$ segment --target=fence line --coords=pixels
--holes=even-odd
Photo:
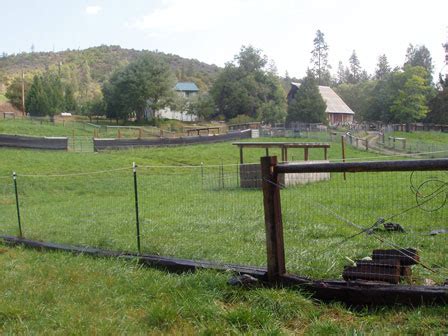
[[[0,234],[21,235],[29,239],[52,241],[69,244],[201,260],[213,260],[219,263],[236,263],[264,266],[266,258],[266,237],[263,212],[266,207],[260,187],[244,188],[239,164],[183,166],[136,166],[76,174],[24,175],[18,174],[15,188],[12,180],[0,180]],[[349,163],[343,165],[339,163],[278,166],[277,173],[293,173],[290,178],[268,185],[275,187],[293,182],[297,183],[281,189],[281,217],[284,223],[285,267],[292,272],[319,278],[325,277],[355,279],[361,275],[376,280],[422,282],[426,277],[440,282],[447,272],[447,247],[445,237],[430,234],[431,230],[442,228],[446,223],[448,186],[444,169],[433,166],[441,160],[414,161]],[[390,269],[396,271],[396,265],[385,265],[383,261],[375,259],[371,264],[362,259],[377,250],[391,247],[400,250],[400,255],[416,263],[411,275],[389,274]],[[395,169],[405,166],[417,172],[359,172],[351,175],[353,169],[371,165],[389,165]],[[345,170],[349,176],[345,181],[335,167],[353,167]],[[315,178],[325,170],[332,171],[324,180]],[[426,165],[440,170],[426,172],[420,170]],[[358,266],[347,266],[347,258],[354,261]],[[415,248],[414,254],[402,251]],[[259,166],[252,172],[260,174]],[[372,264],[380,270],[372,271]]]

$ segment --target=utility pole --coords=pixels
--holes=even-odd
[[[24,117],[25,115],[25,89],[24,76],[24,72],[22,68],[22,112]]]

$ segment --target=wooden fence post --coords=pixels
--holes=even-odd
[[[282,217],[281,209],[279,180],[278,175],[273,168],[277,165],[277,156],[267,156],[261,158],[261,168],[264,204],[265,223],[266,237],[267,259],[268,281],[277,281],[280,277],[286,273]]]
[[[345,136],[343,135],[341,135],[341,144],[342,158],[342,162],[343,162],[347,161],[345,159]],[[344,171],[343,176],[344,180],[346,180],[346,174]]]

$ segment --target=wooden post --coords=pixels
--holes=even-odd
[[[324,147],[324,160],[327,160],[328,158],[328,152],[327,147]]]
[[[139,128],[139,134],[138,139],[142,139],[143,135],[142,137],[142,130],[143,129]]]
[[[308,149],[306,146],[304,149],[304,161],[308,161],[309,155]]]
[[[342,161],[345,162],[345,140],[344,135],[341,135],[341,141],[342,157]],[[346,180],[346,174],[344,171],[343,176],[344,180]]]
[[[240,145],[239,148],[240,146],[240,164],[243,164],[243,146]]]
[[[274,168],[277,164],[277,157],[266,156],[261,158],[261,168],[264,204],[266,238],[267,258],[268,281],[277,281],[280,277],[286,273],[285,260],[282,218],[280,196],[280,191],[278,175],[275,173]]]

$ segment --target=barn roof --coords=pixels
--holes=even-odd
[[[195,83],[191,82],[178,82],[175,86],[175,90],[178,91],[182,91],[195,92],[199,91],[199,90]]]
[[[352,114],[355,114],[345,102],[328,86],[318,86],[319,91],[327,106],[326,113]],[[298,88],[301,84],[292,82],[291,85]]]

